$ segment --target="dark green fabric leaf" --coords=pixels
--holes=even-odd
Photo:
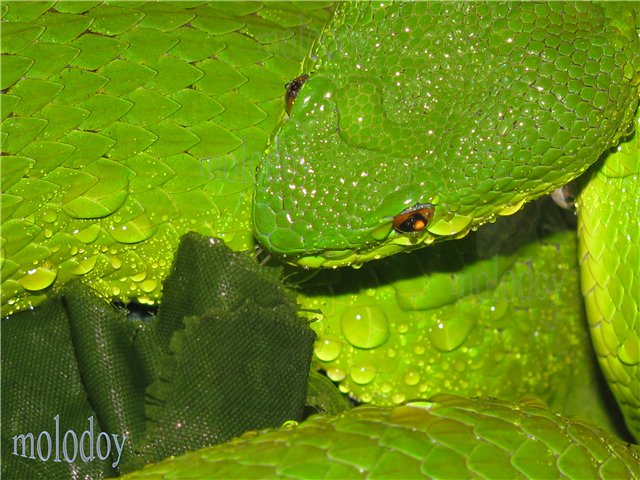
[[[161,306],[158,317],[147,323],[129,319],[125,310],[112,306],[81,282],[73,282],[63,289],[63,297],[50,300],[37,309],[6,317],[2,322],[2,474],[8,478],[68,479],[73,470],[80,476],[95,479],[137,469],[145,463],[228,440],[249,430],[277,427],[287,420],[302,420],[308,377],[315,334],[297,313],[297,307],[282,287],[279,270],[262,267],[245,254],[231,252],[222,242],[192,233],[183,238],[170,276],[164,286],[166,302]],[[70,429],[79,437],[91,427],[93,452],[86,441],[84,453],[94,455],[92,460],[76,457],[73,462],[55,461],[55,426],[58,421],[61,437]],[[97,459],[96,441],[101,432],[125,441],[123,453],[119,457],[112,439],[110,458]],[[38,458],[38,435],[45,430],[52,436],[52,454],[45,462]],[[24,459],[21,440],[14,456],[13,436],[32,433],[34,438],[34,449],[28,436]],[[40,443],[42,457],[47,457],[46,435]]]
[[[127,310],[115,308],[101,298],[90,288],[78,282],[67,285],[63,291],[80,375],[91,403],[94,407],[103,428],[108,432],[128,435],[119,467],[129,470],[140,465],[133,456],[133,445],[145,429],[145,412],[144,408],[145,390],[157,375],[159,350],[151,334],[151,325],[127,320]]]
[[[279,284],[280,270],[275,268],[260,268],[244,254],[232,251],[222,245],[222,241],[190,232],[182,237],[170,276],[165,280],[162,306],[159,312],[157,325],[158,341],[167,350],[171,337],[176,329],[182,328],[181,320],[185,317],[202,315],[212,309],[222,308],[231,311],[241,306],[249,296],[258,307],[267,309],[290,302]]]
[[[1,380],[2,402],[2,478],[27,479],[42,479],[70,478],[71,472],[76,471],[79,478],[99,478],[115,472],[111,467],[112,461],[102,461],[98,459],[88,462],[73,454],[73,437],[68,437],[68,459],[76,458],[69,464],[65,459],[62,444],[66,433],[69,429],[76,433],[79,441],[83,431],[88,431],[90,426],[89,418],[93,418],[93,441],[102,431],[101,424],[89,400],[79,372],[75,349],[72,340],[66,309],[60,300],[54,299],[43,304],[37,309],[16,314],[2,320],[2,371]],[[25,454],[27,458],[22,456],[22,441],[17,438],[17,455],[14,454],[14,437],[22,434],[34,436],[34,446],[28,439]],[[47,432],[51,440],[51,453],[48,452],[47,436],[41,432]],[[90,455],[89,442],[85,442],[85,454]],[[41,434],[40,451],[37,450],[38,438]],[[59,435],[55,435],[57,422]]]
[[[262,268],[245,255],[232,252],[220,242],[194,234],[187,234],[182,240],[172,273],[165,283],[165,298],[160,310],[157,326],[161,341],[165,341],[174,330],[167,347],[169,352],[161,368],[158,381],[150,388],[148,412],[151,422],[148,432],[149,443],[143,448],[157,460],[200,447],[226,441],[248,430],[279,426],[287,420],[301,420],[305,403],[307,378],[315,336],[306,321],[296,316],[296,308],[279,284],[278,271]]]

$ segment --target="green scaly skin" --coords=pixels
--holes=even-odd
[[[362,479],[415,478],[531,478],[640,478],[639,451],[605,435],[587,424],[558,417],[536,401],[530,401],[516,405],[496,400],[470,400],[448,395],[438,395],[432,401],[392,408],[360,407],[335,417],[316,416],[295,428],[288,428],[267,432],[251,432],[225,445],[201,450],[145,468],[123,478],[137,479],[188,478],[199,472],[200,478],[345,478]]]
[[[250,223],[253,170],[270,134],[283,113],[282,85],[300,73],[299,63],[330,13],[319,5],[193,4],[112,5],[2,3],[2,119],[2,206],[2,314],[37,305],[53,287],[79,275],[107,297],[156,302],[179,236],[190,229],[224,238],[233,248],[244,250],[254,246]],[[585,415],[596,420],[603,408],[581,409],[593,378],[575,292],[574,249],[571,234],[562,233],[480,263],[460,261],[453,276],[443,267],[452,255],[461,259],[476,245],[435,247],[435,259],[426,251],[401,256],[356,271],[325,273],[301,291],[300,302],[309,309],[323,309],[314,326],[318,332],[317,362],[345,390],[365,400],[389,405],[443,391],[466,395],[494,395],[513,400],[534,392],[558,410]],[[614,368],[604,370],[624,408],[631,428],[637,425],[638,397],[638,317],[628,316],[627,327],[619,326],[618,311],[637,313],[627,301],[637,299],[638,258],[621,235],[615,238],[623,244],[609,250],[619,261],[621,284],[605,301],[582,276],[591,324],[624,332],[617,348],[607,330],[594,335],[597,355]],[[371,227],[335,225],[344,212],[373,223],[372,241],[351,240],[347,248],[330,244],[304,252],[286,242],[269,245],[276,236],[258,232],[262,241],[274,251],[311,266],[357,262],[431,241],[430,233],[421,237],[397,235],[390,230],[390,218],[404,208],[407,198],[387,194],[391,187],[377,193],[386,197],[382,221],[367,214],[379,201],[365,195],[329,213],[314,205],[313,215],[321,216],[326,238],[341,238]],[[440,236],[460,236],[498,212],[511,213],[526,199],[512,192],[497,196],[485,181],[475,195],[475,171],[463,172],[470,185],[451,184],[449,190],[427,200],[439,204],[428,230]],[[542,194],[575,175],[624,133],[637,97],[637,67],[619,70],[635,87],[618,93],[596,120],[609,120],[602,136],[585,139],[575,173],[566,165],[557,179],[551,168],[529,193]],[[320,59],[303,68],[317,71],[302,91],[324,91],[322,72],[337,72],[329,78],[346,82],[337,101],[343,115],[371,103],[370,81],[348,83],[327,54],[345,38],[342,28],[329,29],[316,47]],[[317,153],[317,137],[325,131],[313,125],[288,133],[310,104],[302,93],[279,135],[281,147],[303,140],[306,152]],[[626,143],[627,201],[629,219],[637,218],[637,143]],[[543,301],[530,294],[518,297],[519,278],[538,278],[542,271],[551,279]],[[633,469],[601,455],[599,473],[604,477],[639,476]],[[638,48],[632,21],[619,11],[614,14],[626,48]],[[475,461],[496,454],[480,443],[475,454],[463,451],[475,476],[489,471],[474,469]],[[417,178],[429,183],[447,170],[438,164],[424,169]],[[395,121],[415,112],[392,93]],[[422,86],[408,70],[402,93],[411,96]],[[190,463],[197,456],[227,455],[223,449],[217,454],[195,452],[185,464],[191,473],[211,474]],[[599,213],[585,216],[603,222],[598,228],[612,232],[605,222],[626,217]],[[394,428],[387,409],[371,413],[384,428]],[[257,466],[243,470],[235,464],[227,474],[244,475],[260,471]],[[350,142],[362,142],[357,129],[344,128]],[[299,476],[318,476],[312,466],[300,466]],[[637,224],[624,220],[631,238],[638,238]],[[351,259],[351,248],[362,244],[366,255]],[[341,193],[360,190],[341,187],[331,193],[339,201]],[[591,310],[603,310],[606,321],[594,320]],[[442,444],[430,457],[446,458]],[[522,458],[537,459],[539,445]],[[510,462],[505,458],[497,465],[506,473]],[[580,204],[594,204],[585,191]],[[457,196],[466,200],[448,212]],[[590,470],[565,472],[580,478]],[[592,464],[580,456],[574,463],[583,466]],[[344,288],[342,274],[356,288]],[[289,463],[265,449],[265,456]],[[411,471],[406,457],[397,464]],[[588,243],[582,234],[581,259]],[[470,412],[485,408],[469,402]],[[379,146],[374,155],[392,153]],[[337,441],[349,436],[338,428]],[[629,374],[615,365],[633,366]],[[393,181],[404,180],[393,168]],[[380,131],[370,137],[387,141]],[[465,464],[457,459],[443,464]],[[468,186],[470,195],[458,195]]]
[[[290,116],[279,126],[258,174],[253,206],[255,234],[261,243],[290,262],[313,267],[334,267],[354,264],[464,235],[498,216],[517,212],[523,203],[555,189],[580,175],[630,131],[640,95],[640,42],[637,32],[637,5],[553,4],[367,4],[344,3],[324,30],[305,66],[313,73],[301,88]],[[604,182],[596,175],[579,202],[592,205],[599,194],[605,200],[581,215],[581,263],[587,311],[599,360],[627,417],[628,427],[640,436],[640,322],[638,318],[638,228],[638,165],[637,140],[626,144],[627,152],[609,162],[602,175],[622,177],[619,181]],[[399,230],[393,220],[411,208],[428,209],[427,225],[408,233]],[[622,201],[603,208],[619,190]]]
[[[88,5],[62,1],[49,11],[49,3],[4,2],[3,35],[2,113],[3,125],[2,190],[3,221],[2,314],[7,314],[37,305],[55,285],[79,276],[106,296],[152,303],[160,298],[162,281],[167,275],[179,237],[190,230],[224,239],[233,249],[248,250],[255,246],[250,227],[250,210],[254,171],[268,138],[282,112],[282,85],[296,74],[301,59],[330,13],[320,4],[307,4],[300,7],[267,8],[259,4],[236,5],[219,4],[217,9],[207,4]]]
[[[498,216],[517,212],[523,203],[560,187],[584,171],[627,133],[637,106],[640,63],[633,5],[604,10],[599,4],[497,5],[450,3],[359,5],[345,2],[322,33],[304,69],[314,73],[302,87],[289,118],[281,125],[258,173],[253,212],[257,239],[266,247],[293,262],[314,267],[348,266],[439,241],[461,237]],[[393,229],[393,219],[408,208],[429,203],[434,208],[427,228],[408,235]]]
[[[582,286],[593,345],[606,377],[626,417],[629,429],[636,434],[636,439],[640,438],[640,292],[638,272],[640,265],[640,250],[637,243],[640,238],[640,152],[640,136],[636,133],[630,141],[622,144],[616,153],[608,157],[602,167],[592,173],[579,198],[579,250]],[[640,127],[640,115],[635,118],[636,132]]]

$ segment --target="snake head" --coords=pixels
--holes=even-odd
[[[526,202],[550,192],[581,174],[626,133],[638,101],[640,77],[639,43],[631,21],[628,29],[613,29],[597,5],[587,5],[589,22],[572,22],[585,14],[573,4],[544,6],[521,4],[431,3],[419,4],[377,4],[366,7],[344,4],[315,47],[313,74],[289,85],[290,113],[273,136],[258,171],[253,210],[254,230],[258,240],[270,251],[289,262],[311,267],[332,267],[359,263],[444,240],[458,238],[500,215],[514,214]],[[541,29],[538,25],[559,21],[557,28]],[[393,36],[375,26],[386,21]],[[363,18],[377,18],[377,22],[362,22]],[[559,7],[564,16],[553,13]],[[598,48],[590,48],[596,38]]]
[[[410,173],[404,175],[392,166],[385,152],[371,149],[357,139],[374,119],[375,112],[362,113],[362,118],[354,118],[338,106],[344,97],[333,82],[326,77],[312,76],[302,85],[296,82],[295,96],[287,91],[287,102],[291,109],[290,115],[281,125],[265,154],[257,175],[258,186],[254,196],[254,227],[258,240],[269,250],[284,257],[291,262],[313,267],[327,267],[359,263],[403,250],[410,246],[432,241],[435,237],[426,228],[433,214],[432,198],[423,194],[426,182],[418,180],[417,185]],[[409,172],[409,158],[404,171]],[[345,131],[351,137],[344,139]],[[295,103],[288,101],[293,95]]]

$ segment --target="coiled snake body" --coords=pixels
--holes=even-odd
[[[336,267],[378,260],[356,271],[325,272],[300,292],[300,302],[310,310],[319,310],[317,362],[342,389],[366,401],[390,405],[444,391],[464,395],[492,395],[515,400],[530,391],[550,402],[586,403],[567,387],[562,395],[552,386],[580,376],[560,348],[586,349],[572,287],[577,282],[570,258],[576,253],[571,234],[560,232],[527,245],[500,237],[492,223],[586,172],[578,202],[580,279],[595,352],[631,431],[637,437],[640,431],[639,155],[637,106],[640,95],[640,16],[638,4],[553,3],[346,3],[336,7],[328,24],[329,10],[320,4],[155,3],[151,4],[7,3],[2,4],[2,308],[5,315],[39,304],[56,286],[78,276],[108,297],[156,303],[179,236],[190,230],[222,238],[235,250],[249,250],[258,242],[277,257],[305,267]],[[373,408],[331,425],[336,439],[357,429],[358,421],[375,421],[388,428],[431,425],[433,419],[408,407],[377,411]],[[440,397],[453,420],[478,413],[477,422],[527,423],[506,413],[511,407]],[[636,474],[638,451],[609,446],[609,454],[595,455],[599,475]],[[516,287],[507,274],[550,272],[546,298],[505,298]],[[309,73],[285,116],[282,84],[303,73]],[[213,468],[192,463],[194,458],[244,456],[220,449],[159,470]],[[423,462],[416,472],[440,472],[436,453],[409,453]],[[554,458],[559,471],[574,477],[586,471],[572,470],[559,446]],[[488,249],[466,264],[468,246]],[[509,460],[521,475],[544,476],[517,463]],[[491,255],[512,241],[518,246],[505,255]],[[481,455],[452,447],[456,454],[479,460]],[[381,258],[430,244],[435,246],[405,255]],[[491,476],[491,472],[468,462],[470,472]],[[493,232],[471,244],[467,233]],[[254,168],[272,135],[254,183]],[[302,467],[291,475],[322,476]],[[382,452],[366,467],[385,465]],[[454,255],[458,266],[442,268]],[[443,241],[462,238],[459,248]],[[336,468],[322,475],[349,474]],[[549,260],[531,260],[543,252]],[[301,69],[298,64],[314,44]]]

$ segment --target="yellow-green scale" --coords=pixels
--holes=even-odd
[[[625,414],[628,427],[635,434],[636,438],[640,437],[640,279],[638,275],[640,267],[640,136],[638,132],[640,121],[640,112],[636,116],[634,136],[611,153],[589,176],[588,181],[579,198],[579,248],[582,291],[584,296],[592,340],[598,359],[608,381]]]

